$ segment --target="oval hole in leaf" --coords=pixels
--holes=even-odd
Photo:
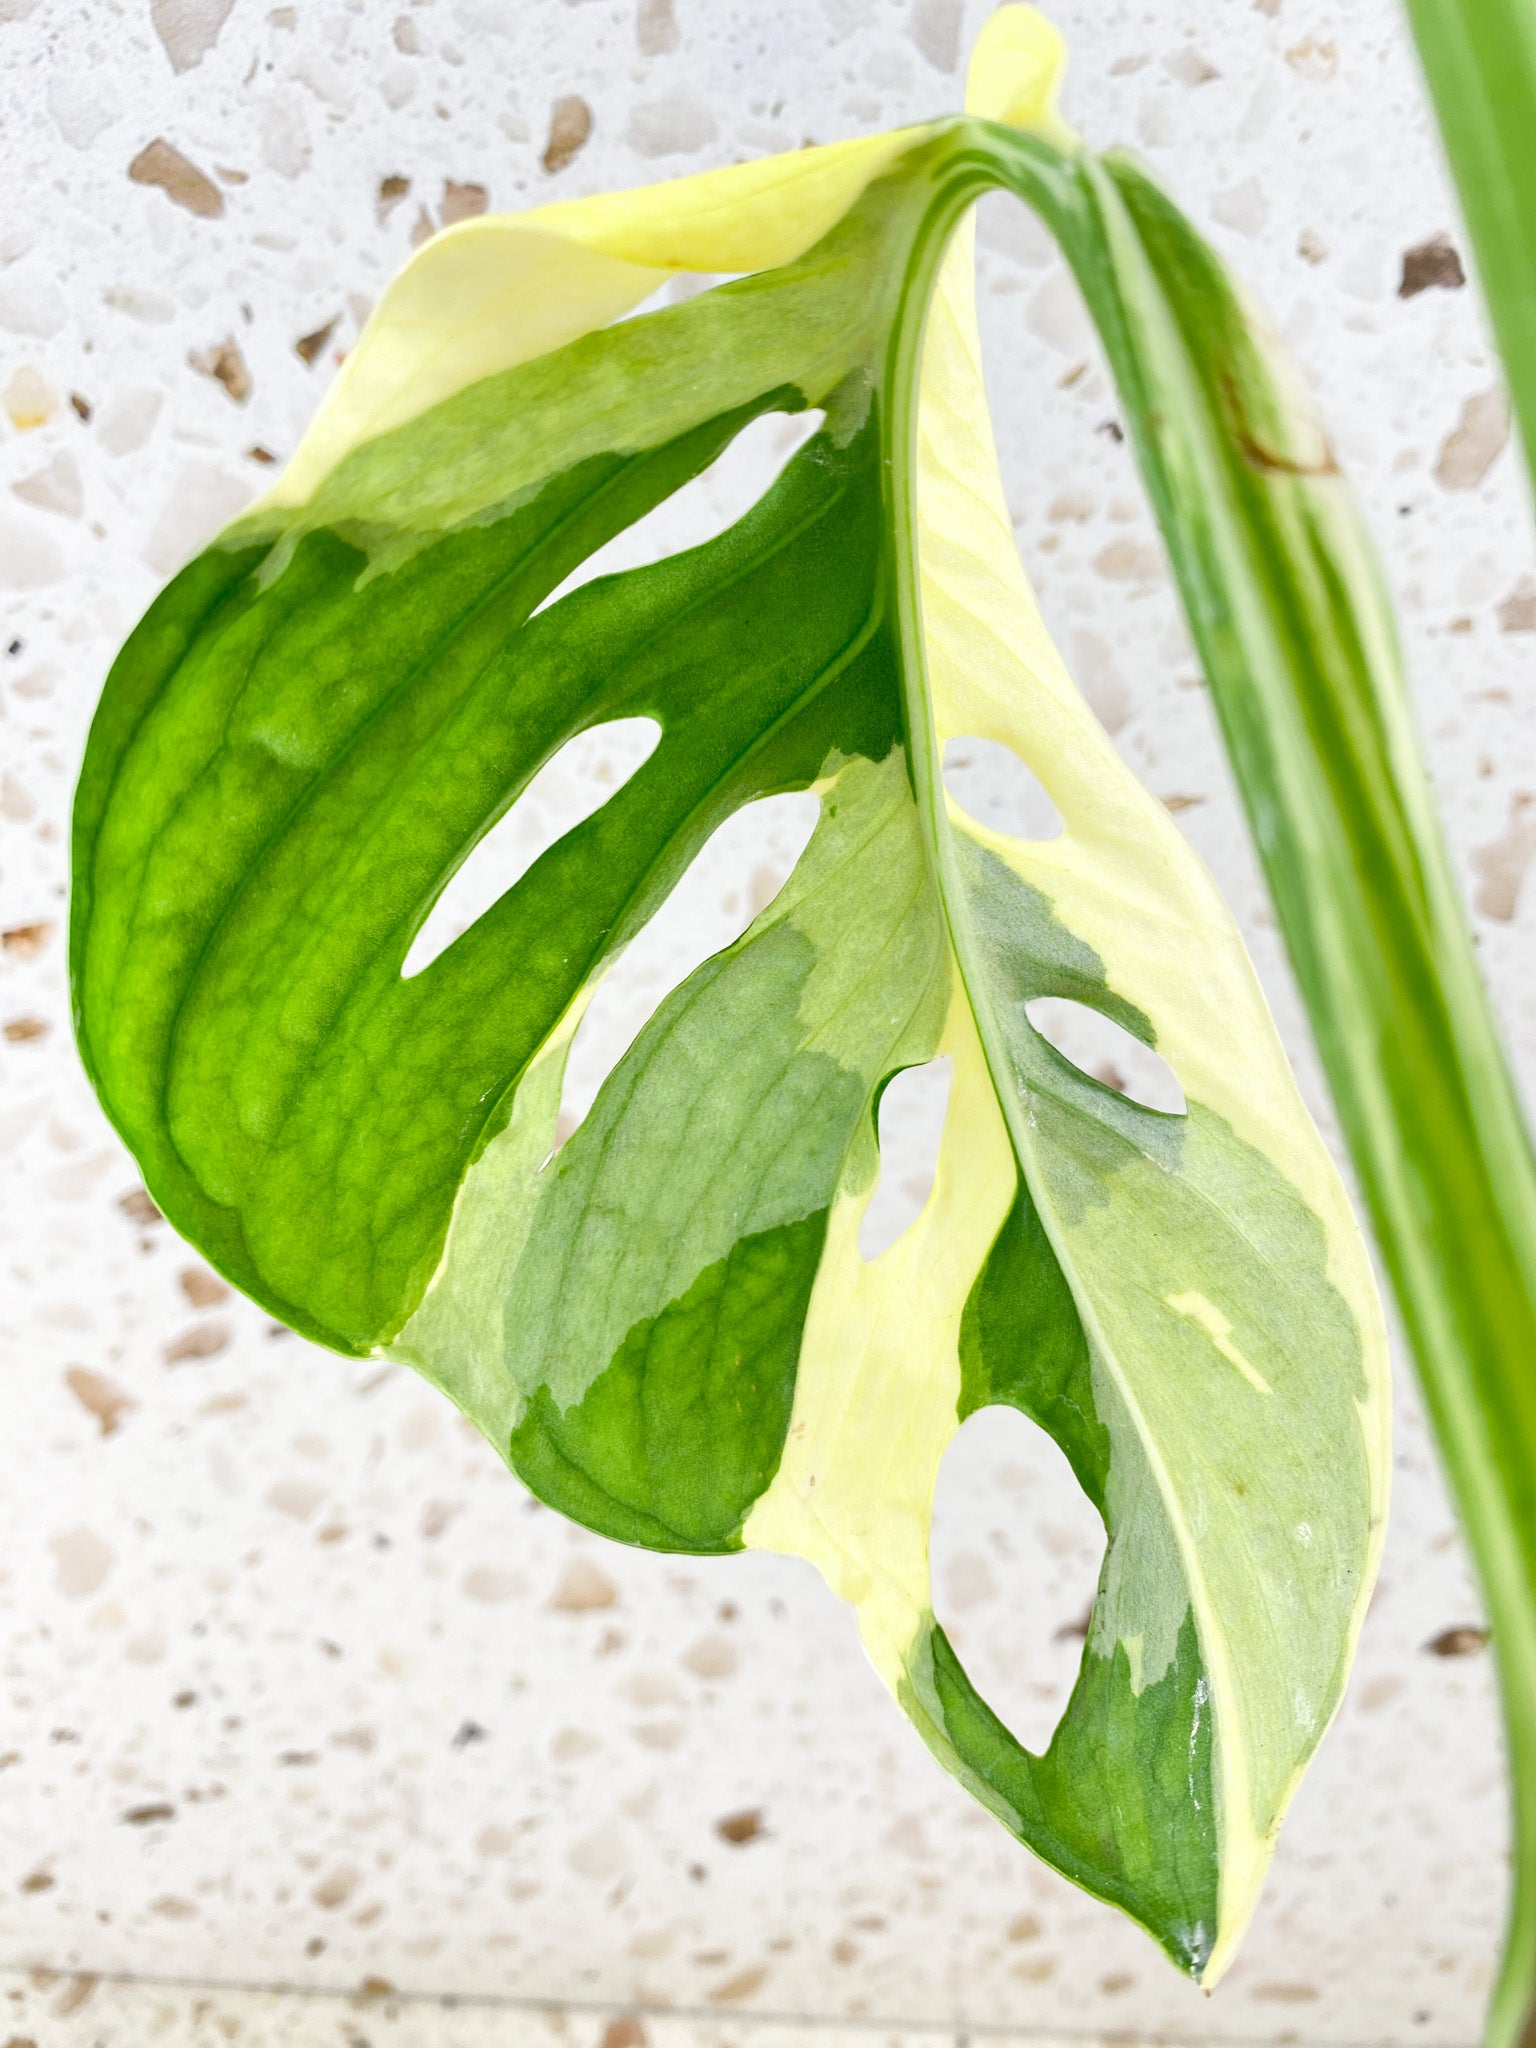
[[[1186,1115],[1188,1099],[1167,1061],[1120,1025],[1089,1006],[1067,998],[1047,997],[1033,999],[1025,1006],[1029,1022],[1065,1059],[1096,1081],[1144,1107],[1166,1115]]]
[[[931,1540],[934,1611],[978,1691],[1021,1743],[1038,1754],[1046,1748],[1075,1682],[1106,1545],[1103,1523],[1080,1487],[1065,1456],[1043,1429],[1013,1408],[992,1405],[967,1418],[943,1457],[935,1493]]]
[[[883,1089],[878,1106],[879,1181],[861,1221],[858,1240],[860,1253],[866,1262],[874,1260],[894,1244],[919,1217],[932,1192],[952,1076],[952,1060],[947,1056],[895,1074]]]
[[[794,414],[768,413],[748,423],[710,465],[588,557],[535,608],[536,616],[579,587],[599,577],[649,565],[705,544],[731,528],[765,495],[787,463],[824,423],[825,414],[818,409]]]
[[[665,998],[707,959],[732,944],[774,900],[799,859],[820,815],[820,800],[808,790],[765,797],[741,808],[712,834],[659,909],[608,971],[579,1024],[566,1065],[556,1126],[556,1147],[567,1139],[585,1117],[604,1082]]]
[[[942,776],[947,793],[967,816],[992,831],[1028,840],[1047,840],[1060,836],[1064,829],[1062,816],[1037,776],[1008,745],[978,736],[954,737],[946,743]]]
[[[659,741],[662,729],[654,718],[639,716],[607,721],[574,737],[545,763],[509,809],[479,841],[445,887],[413,941],[401,971],[405,980],[421,972],[489,908],[553,845],[598,810],[640,769]]]

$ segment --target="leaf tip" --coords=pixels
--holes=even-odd
[[[1036,6],[1015,4],[1000,7],[989,17],[975,45],[967,76],[966,108],[969,113],[1034,132],[1063,146],[1074,146],[1078,138],[1058,114],[1057,102],[1068,58],[1065,40],[1057,28]]]

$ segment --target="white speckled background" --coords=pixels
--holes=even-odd
[[[1136,1931],[1032,1863],[932,1765],[860,1659],[849,1621],[807,1569],[768,1559],[680,1562],[607,1547],[536,1507],[441,1400],[402,1372],[338,1361],[274,1330],[133,1203],[136,1176],[74,1065],[61,954],[67,803],[87,720],[111,651],[167,573],[272,475],[388,275],[444,208],[514,207],[904,121],[955,106],[976,0],[303,0],[0,0],[0,1152],[4,1161],[0,1797],[0,2040],[54,2048],[575,2042],[581,2048],[773,2048],[869,2025],[883,2043],[991,2029],[1023,2038],[1468,2045],[1492,1968],[1506,1852],[1495,1717],[1475,1598],[1417,1405],[1403,1390],[1393,1537],[1349,1701],[1298,1802],[1244,1956],[1211,2002],[1178,1981]],[[1473,291],[1398,293],[1404,250],[1457,227],[1391,0],[1061,0],[1076,52],[1070,110],[1093,139],[1134,143],[1257,288],[1317,382],[1398,592],[1429,755],[1498,1003],[1528,1079],[1536,1069],[1528,863],[1536,847],[1535,585],[1527,508]],[[984,316],[1010,500],[1049,618],[1124,755],[1177,813],[1236,905],[1325,1129],[1333,1130],[1155,542],[1083,320],[1042,236],[1000,201],[982,222]],[[1092,1526],[1049,1448],[1016,1417],[973,1422],[945,1466],[937,1538],[940,1603],[981,1683],[1028,1733],[1060,1710],[1096,1565]],[[728,939],[782,876],[799,840],[792,808],[714,848],[650,956],[627,963],[591,1079],[691,957]],[[623,767],[602,752],[546,791],[550,817]]]

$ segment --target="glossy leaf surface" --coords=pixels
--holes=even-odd
[[[965,210],[989,184],[1017,191],[1061,237],[1107,321],[1128,404],[1191,406],[1189,361],[1124,316],[1148,263],[1194,298],[1226,289],[1194,232],[1135,176],[1083,152],[1051,111],[1058,50],[1038,15],[995,15],[973,69],[970,116],[631,194],[464,224],[426,247],[391,291],[278,490],[177,579],[123,650],[94,728],[77,810],[74,960],[81,1050],[165,1212],[250,1294],[325,1343],[407,1359],[463,1407],[542,1500],[618,1540],[702,1554],[755,1546],[809,1557],[855,1610],[867,1652],[932,1750],[1021,1840],[1144,1923],[1184,1969],[1214,1982],[1251,1911],[1282,1810],[1339,1697],[1383,1530],[1386,1414],[1381,1313],[1342,1189],[1302,1106],[1232,920],[1182,836],[1121,763],[1050,647],[1015,554],[982,399]],[[1026,1751],[979,1697],[931,1613],[926,1547],[938,1463],[964,1415],[1011,1404],[1056,1438],[1110,1538],[1077,1688],[1046,1753]],[[760,796],[814,790],[821,820],[789,884],[747,931],[663,1001],[563,1147],[554,1138],[565,1053],[599,980],[722,821]],[[662,729],[645,765],[419,974],[401,975],[412,940],[458,865],[563,744],[601,722],[642,716]],[[755,417],[812,408],[825,422],[745,519],[702,547],[543,602],[588,556],[699,472]],[[866,1262],[857,1236],[878,1178],[877,1102],[892,1075],[947,1055],[954,1074],[933,1196],[891,1249]],[[1086,1004],[1160,1052],[1184,1090],[1183,1114],[1147,1109],[1077,1070],[1029,1021],[1042,997]],[[1065,823],[1051,842],[989,832],[945,797],[939,763],[961,734],[1005,744],[1037,775]],[[732,273],[734,283],[619,321],[676,271]],[[1199,377],[1254,380],[1241,321]],[[1201,500],[1172,486],[1158,509],[1199,544]]]

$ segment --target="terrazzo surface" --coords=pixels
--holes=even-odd
[[[807,1568],[766,1557],[681,1562],[610,1547],[540,1510],[442,1400],[403,1371],[328,1357],[231,1295],[152,1212],[72,1057],[63,969],[67,804],[88,718],[111,652],[167,573],[271,479],[393,268],[446,218],[656,178],[954,108],[976,0],[434,0],[397,9],[374,0],[0,0],[0,1164],[4,1164],[0,1603],[0,2042],[10,2046],[566,2042],[591,2048],[746,2048],[753,2041],[953,2039],[956,2027],[1044,2040],[1470,2044],[1491,1973],[1507,1862],[1497,1724],[1476,1599],[1415,1397],[1400,1373],[1394,1527],[1349,1699],[1295,1807],[1247,1948],[1214,1999],[1180,1982],[1135,1930],[1034,1863],[929,1762],[861,1659],[849,1620]],[[1396,8],[1382,0],[1062,0],[1075,53],[1069,112],[1093,140],[1134,145],[1255,287],[1316,384],[1398,597],[1429,761],[1500,1013],[1527,1084],[1536,1073],[1530,861],[1536,852],[1536,561],[1497,376]],[[1322,1128],[1336,1134],[1102,367],[1064,271],[1024,214],[989,200],[980,225],[982,313],[1010,506],[1046,611],[1101,720],[1210,863],[1242,922]],[[966,1427],[942,1474],[936,1542],[939,1608],[981,1686],[1027,1736],[1042,1736],[1066,1699],[1098,1558],[1093,1523],[1051,1447],[1014,1415]],[[660,995],[773,894],[805,834],[793,798],[726,829],[593,1012],[567,1106],[574,1116]],[[628,768],[635,735],[616,730],[555,767],[442,916],[444,936]],[[645,537],[654,552],[715,529],[786,453],[773,422]],[[917,1087],[889,1122],[885,1231],[920,1202],[933,1102]],[[996,762],[961,763],[975,807],[1008,815]]]

